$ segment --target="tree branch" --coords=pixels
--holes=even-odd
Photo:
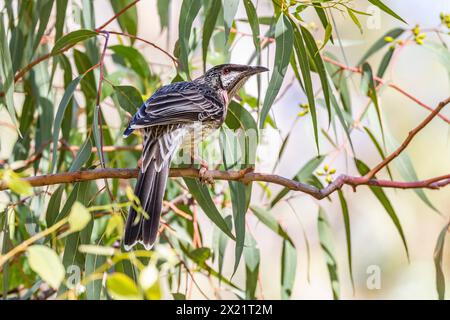
[[[409,132],[408,136],[404,141],[399,147],[365,175],[365,178],[368,180],[374,177],[380,170],[386,166],[399,155],[403,152],[415,136],[437,115],[439,115],[439,113],[446,105],[450,103],[450,97],[440,102],[438,106],[434,109],[432,113],[427,116],[419,125]]]
[[[438,189],[446,186],[450,184],[450,174],[445,175],[425,180],[410,182],[403,182],[397,181],[372,179],[368,180],[364,177],[357,177],[346,175],[341,175],[326,187],[322,189],[277,175],[264,173],[252,172],[246,169],[238,171],[230,171],[208,170],[206,174],[216,180],[224,180],[239,181],[247,184],[252,182],[259,181],[281,185],[291,190],[305,193],[310,195],[319,200],[324,198],[346,185],[352,186],[354,188],[361,185],[376,186],[380,187],[406,189],[422,188],[433,189]],[[34,187],[45,186],[50,185],[111,178],[124,179],[136,178],[138,174],[138,169],[107,169],[99,169],[34,176],[22,179]],[[200,178],[199,170],[194,168],[171,168],[169,177],[179,177]],[[0,190],[8,190],[8,185],[0,181]]]

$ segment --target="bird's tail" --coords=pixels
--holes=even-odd
[[[152,162],[144,172],[140,170],[135,189],[135,194],[139,200],[142,208],[146,213],[147,217],[143,213],[138,213],[133,206],[130,209],[125,228],[124,243],[124,248],[129,251],[135,244],[139,243],[143,244],[146,249],[150,250],[154,243],[157,237],[164,193],[169,171],[169,163],[163,164],[160,171],[157,171],[155,166]]]

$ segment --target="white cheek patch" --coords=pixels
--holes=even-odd
[[[233,80],[237,78],[239,74],[240,73],[236,71],[232,71],[227,74],[223,75],[221,75],[222,86],[225,88],[227,88],[233,81]]]

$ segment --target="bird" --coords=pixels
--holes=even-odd
[[[151,97],[146,100],[131,119],[123,134],[124,138],[128,137],[134,130],[140,130],[143,137],[143,149],[141,157],[141,163],[134,191],[134,201],[129,210],[123,240],[124,249],[128,251],[138,243],[142,244],[146,250],[151,250],[157,238],[163,199],[168,178],[170,165],[172,158],[178,149],[184,142],[190,131],[200,128],[201,132],[201,137],[205,137],[220,127],[224,122],[230,101],[249,78],[253,75],[268,71],[266,67],[234,64],[223,64],[215,66],[208,70],[201,76],[191,81],[185,81],[173,83],[160,87]]]

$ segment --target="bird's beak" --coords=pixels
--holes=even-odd
[[[251,66],[247,72],[247,76],[251,76],[256,74],[264,72],[269,71],[269,69],[265,67],[261,66]]]

